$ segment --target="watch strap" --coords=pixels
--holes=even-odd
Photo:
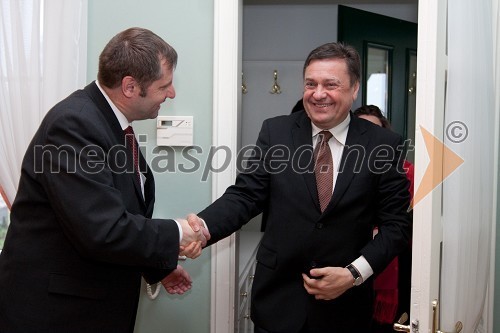
[[[361,275],[357,269],[356,268],[356,267],[351,264],[350,264],[345,267],[351,272],[351,273],[354,279],[354,281],[353,285],[356,286],[360,285],[363,281],[363,279]]]

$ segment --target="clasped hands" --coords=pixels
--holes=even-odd
[[[194,214],[188,214],[186,219],[176,219],[180,224],[182,229],[183,235],[182,239],[180,243],[180,248],[179,255],[194,259],[201,255],[202,248],[206,246],[207,242],[210,238],[210,234],[201,218]]]
[[[207,242],[210,238],[210,234],[202,220],[196,214],[190,214],[184,219],[175,219],[180,224],[183,234],[179,249],[179,255],[194,259],[201,255],[202,248],[206,246]],[[191,288],[192,284],[192,279],[187,271],[182,266],[178,265],[177,268],[168,275],[162,279],[161,283],[169,294],[183,294]]]
[[[354,278],[347,268],[340,267],[325,267],[321,268],[317,268],[311,269],[309,273],[312,278],[308,277],[306,274],[302,274],[304,287],[308,293],[314,296],[318,300],[332,300],[337,298],[349,289],[353,287],[353,282]]]

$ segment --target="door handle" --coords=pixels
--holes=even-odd
[[[403,332],[410,332],[411,330],[411,329],[410,325],[404,325],[404,324],[408,319],[408,315],[405,311],[405,313],[403,313],[396,323],[393,324],[393,329],[394,331]]]
[[[436,327],[440,326],[438,312],[438,302],[439,301],[435,300],[432,302],[433,314],[433,328],[432,332],[437,333],[448,333],[443,331],[442,331]],[[455,325],[454,331],[449,333],[459,333],[463,330],[463,325],[461,321],[457,321]]]
[[[405,311],[401,316],[396,323],[393,324],[393,329],[394,331],[403,332],[409,332],[418,333],[419,331],[419,321],[416,319],[412,321],[410,325],[404,325],[404,324],[408,319],[408,315]]]

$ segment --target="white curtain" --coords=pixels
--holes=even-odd
[[[495,67],[498,75],[498,53],[494,53],[494,45],[498,46],[498,26],[498,7],[493,0],[448,0],[448,71],[445,116],[445,144],[464,159],[464,163],[443,183],[443,248],[441,290],[441,331],[454,332],[455,323],[460,320],[463,324],[463,332],[486,332],[486,323],[482,318],[490,274],[489,269],[493,225],[494,221],[493,204],[497,187],[494,183],[496,170],[494,169],[498,136],[497,110],[495,104],[498,88],[495,88]],[[496,20],[492,15],[494,8]]]
[[[20,175],[20,166],[27,146],[46,112],[57,102],[86,82],[87,6],[87,0],[0,0],[0,137],[0,182],[11,204],[15,196]]]
[[[500,124],[500,93],[498,93],[500,86],[500,0],[492,0],[492,15],[493,37],[493,52],[494,66],[493,70],[494,76],[495,106],[495,124]],[[492,240],[493,244],[492,248],[493,254],[490,263],[492,264],[490,276],[491,277],[488,292],[488,304],[487,313],[483,314],[486,320],[488,329],[486,332],[494,332],[494,321],[496,310],[494,313],[495,295],[495,288],[499,288],[499,286],[495,286],[496,279],[495,274],[496,250],[497,248],[496,243],[497,227],[494,223],[492,230]],[[496,203],[496,209],[493,210],[494,221],[499,221],[500,217],[499,213],[500,209],[497,205],[500,203],[498,190],[500,185],[500,172],[498,171],[500,168],[500,130],[498,126],[495,133],[496,153],[494,164],[494,170],[497,170],[493,183],[495,187],[494,203]]]

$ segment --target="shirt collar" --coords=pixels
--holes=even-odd
[[[131,126],[124,114],[119,110],[106,93],[102,88],[97,80],[96,79],[96,84],[99,89],[109,104],[121,126],[122,130],[124,130],[129,126]]]
[[[346,140],[348,131],[348,129],[351,117],[350,113],[348,113],[347,117],[339,124],[336,126],[328,130],[329,131],[331,132],[333,136],[337,141],[343,145],[345,145]],[[322,130],[313,123],[311,121],[312,129],[312,136],[313,138]]]

